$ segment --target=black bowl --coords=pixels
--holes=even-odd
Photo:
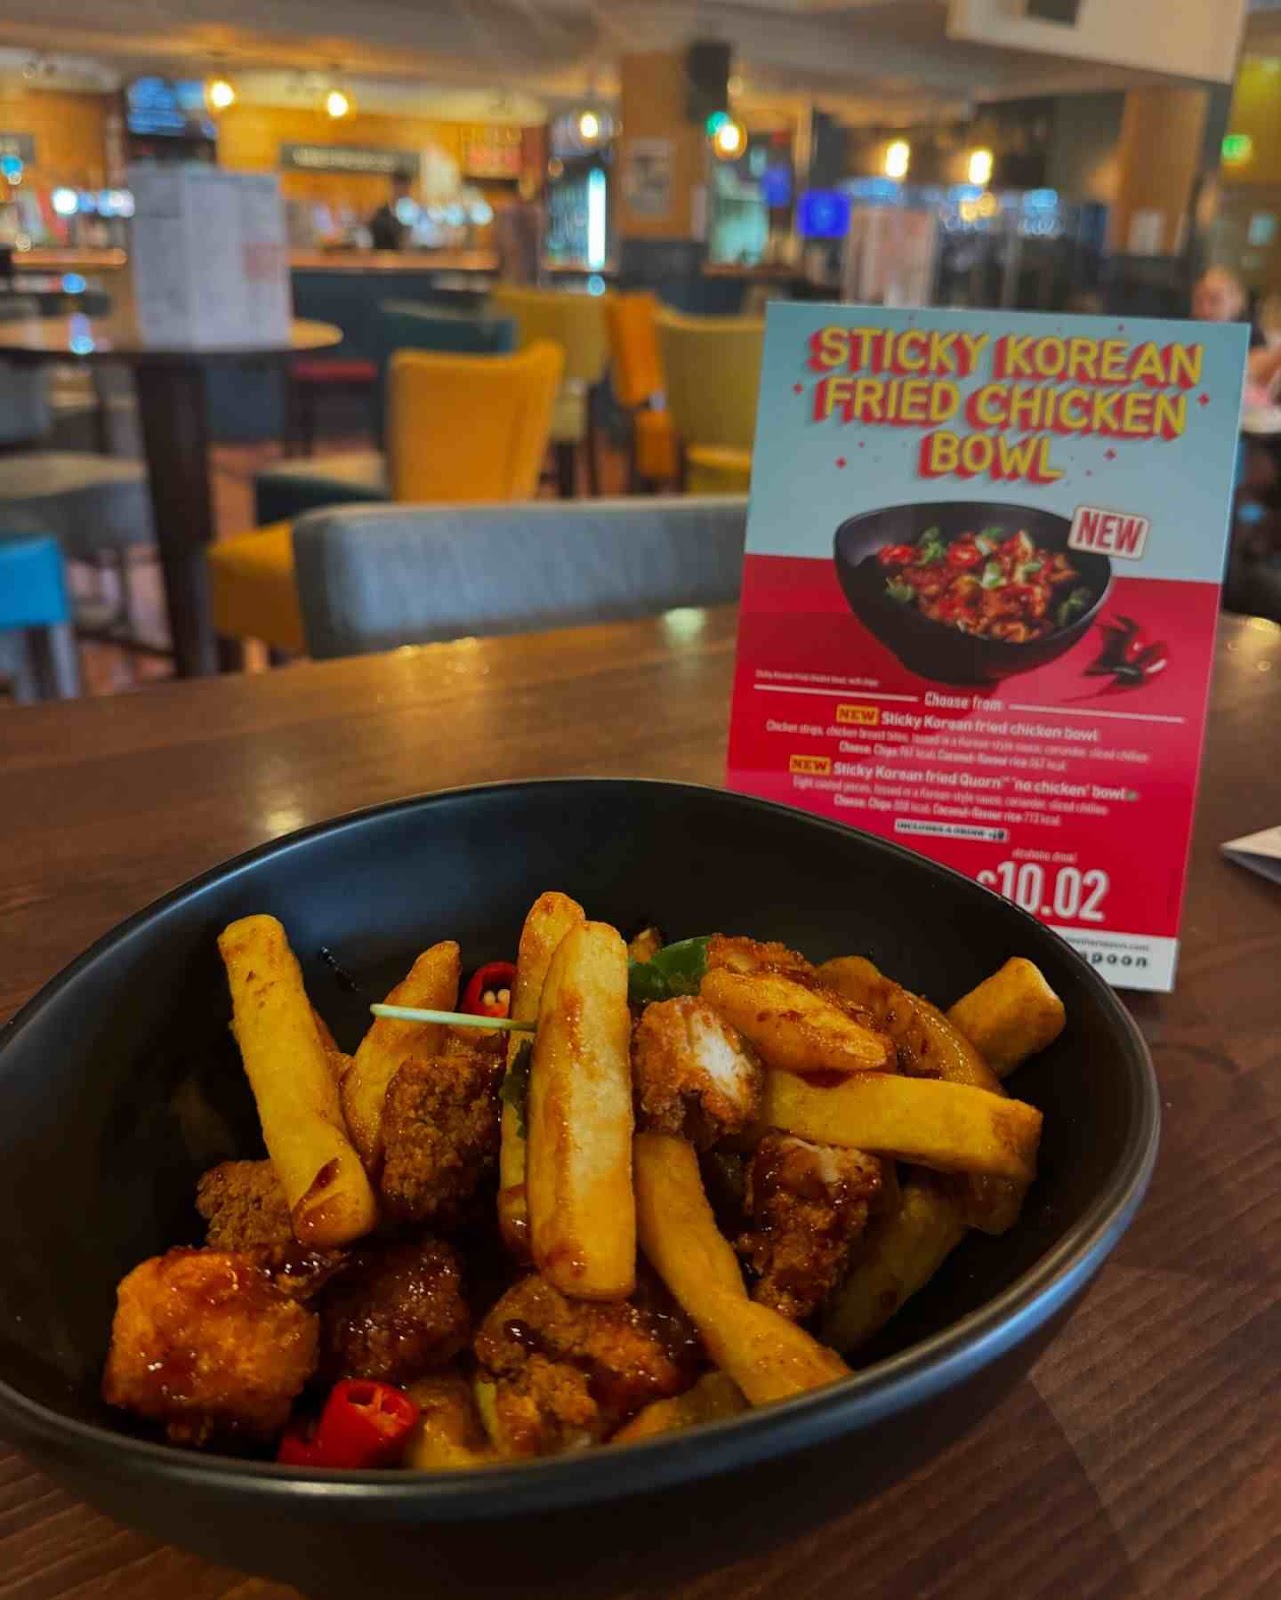
[[[900,848],[788,809],[720,791],[638,781],[568,780],[459,791],[380,807],[285,838],[211,872],[130,919],[59,975],[0,1033],[0,1428],[36,1462],[91,1503],[153,1535],[319,1595],[563,1594],[658,1585],[759,1547],[869,1494],[943,1446],[1025,1371],[1115,1245],[1137,1209],[1155,1159],[1159,1116],[1155,1079],[1142,1039],[1108,986],[1053,933],[983,888]],[[211,1161],[260,1152],[253,1105],[227,1033],[229,1006],[214,936],[232,918],[268,909],[285,920],[318,1007],[350,1047],[368,1015],[320,952],[327,947],[363,988],[379,992],[427,942],[458,936],[467,963],[511,954],[525,909],[539,892],[555,885],[624,928],[653,917],[674,937],[718,928],[784,940],[818,959],[861,950],[913,988],[946,1004],[1016,952],[1037,961],[1066,1002],[1069,1025],[1058,1043],[1019,1073],[1012,1089],[1045,1111],[1042,1171],[1016,1229],[1000,1240],[971,1235],[848,1383],[683,1436],[625,1448],[461,1475],[317,1474],[182,1452],[133,1433],[96,1397],[117,1279],[143,1257],[197,1237],[193,1181]]]
[[[1070,624],[1036,640],[1020,643],[977,637],[922,615],[914,606],[896,602],[886,594],[884,571],[876,560],[877,552],[887,545],[914,542],[926,529],[938,525],[947,544],[966,533],[999,526],[1004,537],[1024,529],[1038,546],[1056,553],[1066,551],[1071,520],[1043,509],[995,503],[952,501],[895,506],[864,513],[841,522],[835,534],[835,561],[840,582],[851,609],[906,667],[927,679],[955,684],[988,685],[1041,665],[1062,655],[1091,628],[1112,581],[1110,558],[1094,552],[1072,551],[1072,561],[1092,599],[1087,611]]]

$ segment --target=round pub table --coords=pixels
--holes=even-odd
[[[182,676],[199,676],[217,670],[217,647],[210,614],[204,549],[215,533],[210,485],[205,373],[212,365],[282,362],[297,353],[332,347],[341,341],[341,330],[323,322],[293,321],[287,342],[198,348],[148,341],[135,321],[126,317],[90,318],[74,315],[0,322],[0,359],[29,363],[71,361],[115,362],[129,366],[134,374],[176,671]]]

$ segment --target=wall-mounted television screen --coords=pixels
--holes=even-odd
[[[126,119],[129,133],[142,138],[165,137],[211,140],[216,136],[215,125],[206,105],[202,83],[197,80],[174,80],[158,77],[145,77],[132,80],[126,91]]]
[[[797,230],[804,239],[842,239],[849,231],[851,208],[850,196],[842,191],[811,189],[800,193],[797,212]]]

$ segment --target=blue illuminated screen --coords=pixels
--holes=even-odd
[[[196,80],[172,80],[160,77],[142,77],[132,81],[126,90],[127,124],[130,132],[141,137],[180,137],[213,139],[217,130],[205,104],[203,84]]]
[[[813,239],[833,239],[845,237],[849,228],[851,204],[849,195],[837,190],[805,190],[800,196],[797,213],[797,228],[802,237]]]

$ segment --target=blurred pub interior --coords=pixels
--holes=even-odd
[[[1230,273],[1260,345],[1281,339],[1281,2],[1267,0],[875,0],[754,0],[754,4],[475,0],[466,7],[281,0],[267,28],[252,0],[124,0],[105,11],[82,0],[6,0],[0,19],[0,299],[37,316],[133,316],[131,170],[179,162],[276,175],[284,201],[294,313],[340,329],[337,351],[294,366],[210,370],[206,386],[216,535],[238,537],[263,525],[261,475],[283,458],[342,458],[380,447],[386,353],[371,330],[390,302],[437,310],[445,320],[514,317],[517,347],[534,338],[535,301],[504,303],[504,285],[602,301],[644,290],[677,315],[757,319],[771,297],[1187,316],[1195,281],[1212,266]],[[664,445],[669,472],[637,472],[664,392],[628,396],[618,349],[570,315],[564,387],[552,420],[541,494],[687,490],[686,436]],[[142,534],[109,563],[69,559],[89,690],[133,688],[168,673],[165,608],[153,549]],[[142,458],[143,444],[128,377],[67,362],[42,367],[44,420],[35,440],[0,425],[2,444]],[[1244,457],[1239,498],[1252,574],[1229,585],[1231,602],[1281,616],[1281,559],[1272,530],[1278,496],[1275,436],[1261,434]]]

